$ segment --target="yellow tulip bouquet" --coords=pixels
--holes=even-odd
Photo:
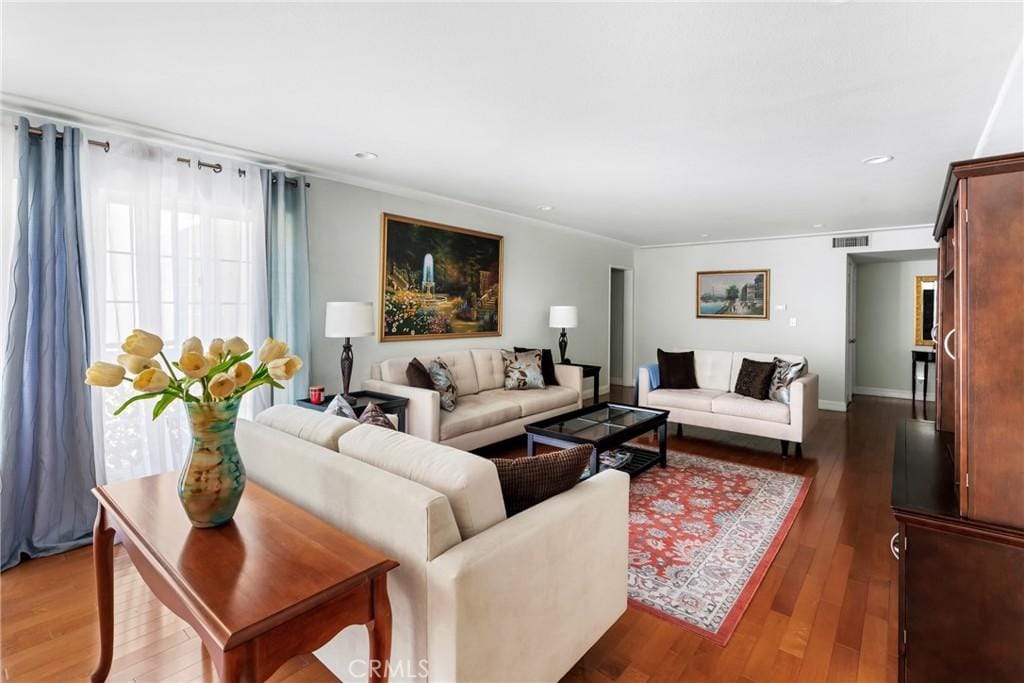
[[[241,397],[264,384],[284,389],[279,382],[291,379],[302,367],[302,359],[290,353],[286,343],[268,337],[257,352],[258,365],[255,370],[248,361],[253,355],[247,343],[239,337],[212,340],[205,352],[200,338],[192,337],[182,342],[180,359],[170,363],[164,353],[164,341],[158,336],[136,328],[125,340],[117,364],[100,361],[94,362],[87,370],[85,382],[92,386],[115,387],[128,380],[139,394],[127,399],[113,414],[119,414],[136,401],[157,399],[151,415],[155,421],[176,398],[184,402],[191,426],[192,444],[178,480],[178,493],[187,515],[196,528],[218,527],[232,519],[245,486],[245,470],[234,437]]]
[[[205,352],[200,338],[191,337],[182,342],[180,360],[171,363],[164,353],[164,341],[157,335],[136,328],[126,339],[116,364],[97,360],[87,370],[85,384],[114,388],[127,380],[140,393],[124,402],[113,414],[118,415],[134,402],[158,398],[151,415],[155,420],[176,398],[188,403],[207,403],[237,398],[263,385],[284,389],[279,382],[290,380],[304,363],[298,356],[289,355],[289,346],[284,342],[269,337],[258,350],[259,365],[255,370],[247,360],[254,354],[246,341],[237,336],[226,340],[213,338]]]

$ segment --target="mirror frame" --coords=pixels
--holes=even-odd
[[[924,336],[921,328],[923,313],[923,297],[924,285],[927,283],[935,283],[933,299],[933,307],[937,307],[938,295],[937,276],[933,275],[923,275],[919,276],[915,276],[915,302],[914,331],[915,345],[920,346],[928,346],[935,347],[937,342]],[[933,312],[933,321],[938,319]]]

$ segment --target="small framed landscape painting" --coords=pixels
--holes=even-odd
[[[501,336],[503,241],[501,236],[384,213],[381,220],[380,340],[387,341],[484,336]]]
[[[754,270],[709,271],[697,273],[697,293],[696,310],[698,318],[755,319],[769,319],[770,270]]]

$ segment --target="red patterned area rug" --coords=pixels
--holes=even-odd
[[[698,456],[669,452],[667,469],[655,466],[632,481],[630,496],[630,547],[628,588],[631,605],[690,629],[721,646],[726,645],[787,534],[803,502],[812,479],[807,477]]]

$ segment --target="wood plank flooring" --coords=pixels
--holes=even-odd
[[[894,431],[897,420],[913,415],[909,401],[858,396],[847,414],[823,412],[817,428],[804,448],[804,459],[781,461],[776,441],[690,428],[681,439],[670,432],[669,449],[812,476],[813,482],[801,512],[731,640],[724,648],[646,613],[629,609],[567,675],[564,681],[702,681],[758,683],[793,681],[849,683],[895,681],[897,658],[896,565],[887,544],[896,527],[888,508]],[[96,658],[98,641],[90,547],[56,556],[27,561],[0,576],[0,656],[5,681],[86,681]],[[119,547],[115,559],[115,656],[110,681],[216,681],[216,675],[194,631],[163,607],[149,591]],[[271,680],[292,682],[337,680],[311,655],[290,660]],[[519,455],[526,451],[524,443],[514,442],[487,449],[486,455]],[[615,400],[630,400],[632,390],[614,387]]]

